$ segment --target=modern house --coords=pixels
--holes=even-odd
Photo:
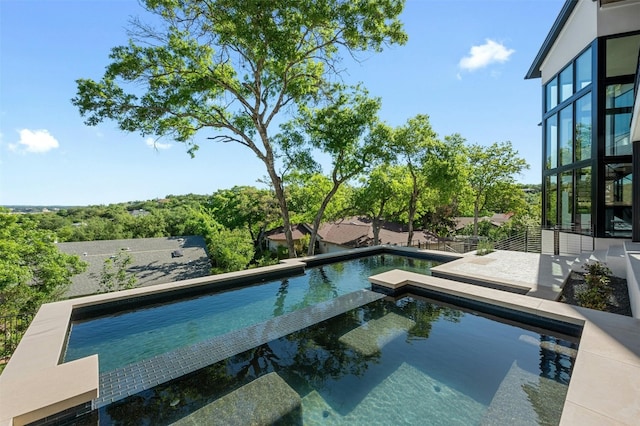
[[[638,88],[640,81],[639,63],[640,41],[640,0],[567,0],[526,75],[527,79],[540,78],[542,83],[542,154],[543,226],[595,236],[596,246],[617,245],[615,240],[626,239],[640,240],[640,174],[640,95]]]

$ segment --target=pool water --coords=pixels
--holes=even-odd
[[[277,373],[301,398],[302,411],[296,424],[426,424],[435,425],[514,424],[558,424],[576,355],[577,339],[554,332],[491,317],[482,313],[450,307],[439,302],[410,295],[395,301],[386,299],[378,300],[223,360],[179,379],[152,388],[92,412],[77,423],[162,425],[180,422],[187,424],[205,424],[225,412],[218,405],[222,399],[233,399],[234,391],[270,373]]]
[[[433,260],[384,254],[308,268],[304,275],[271,281],[258,285],[205,295],[190,299],[141,308],[134,310],[72,323],[64,360],[66,362],[98,353],[100,373],[103,373],[190,345],[246,327],[365,288],[370,288],[367,277],[393,269],[402,269],[426,274],[430,274],[430,268],[441,263]]]

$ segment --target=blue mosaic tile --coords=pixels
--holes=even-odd
[[[343,296],[277,317],[262,323],[228,333],[224,335],[126,366],[113,371],[102,373],[99,379],[99,398],[94,401],[94,407],[100,408],[116,401],[174,379],[276,339],[385,297],[382,294],[363,289]]]

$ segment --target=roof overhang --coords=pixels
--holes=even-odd
[[[532,64],[525,77],[527,79],[541,78],[541,73],[540,69],[549,52],[557,39],[564,26],[578,2],[578,0],[566,0],[562,8],[551,29],[541,47]]]

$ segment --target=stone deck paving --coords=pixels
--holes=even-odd
[[[438,266],[431,269],[432,276],[462,282],[486,286],[548,300],[557,300],[560,296],[564,285],[571,271],[583,264],[586,258],[574,256],[556,256],[533,253],[528,253],[508,251],[496,251],[481,257],[471,253],[459,259]]]

